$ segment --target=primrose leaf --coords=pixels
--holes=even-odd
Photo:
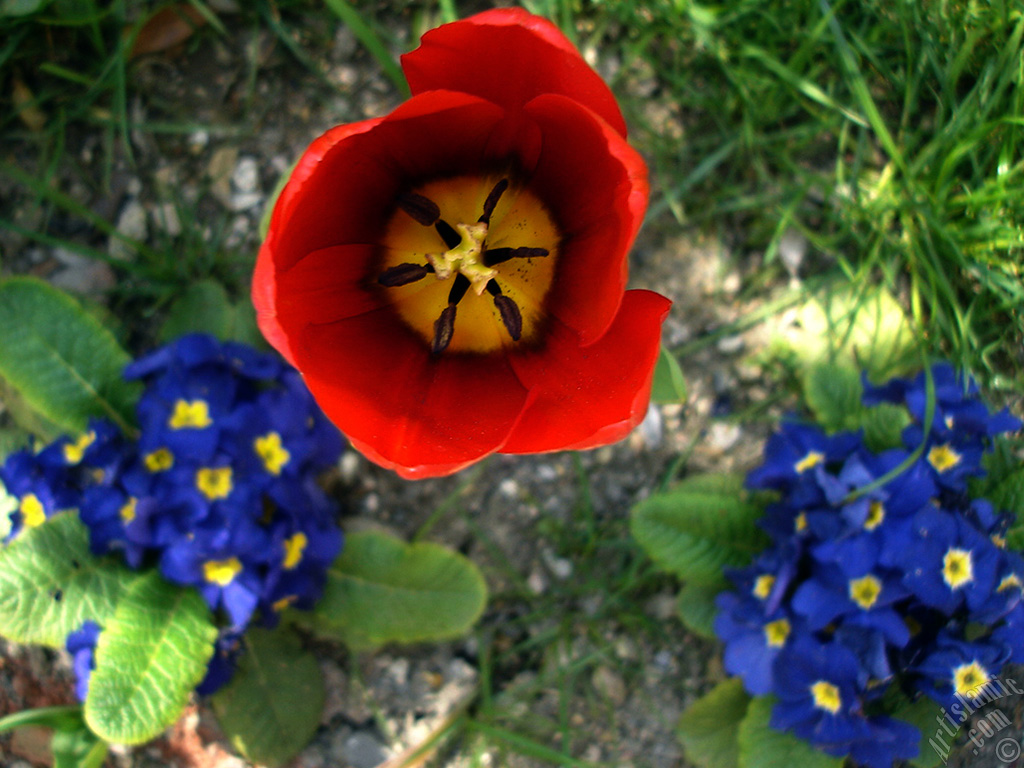
[[[135,574],[110,559],[97,559],[90,553],[88,532],[75,513],[67,512],[55,516],[39,526],[22,531],[7,547],[0,549],[0,634],[16,642],[63,647],[68,634],[79,628],[89,618],[102,625],[114,611],[127,586],[137,578]]]
[[[354,649],[366,649],[389,642],[409,643],[450,638],[463,634],[480,616],[485,605],[487,592],[483,576],[471,561],[459,554],[439,545],[427,542],[408,544],[394,537],[376,532],[359,532],[348,535],[342,554],[329,570],[326,589],[314,615],[317,632],[341,640]]]
[[[654,373],[651,397],[652,401],[659,404],[678,403],[685,402],[687,395],[687,389],[685,379],[676,357],[667,349],[662,346]]]
[[[904,721],[916,727],[922,733],[917,756],[908,760],[909,764],[915,768],[932,768],[947,761],[949,757],[951,739],[937,719],[942,713],[936,703],[927,696],[922,696],[915,702],[906,701],[892,712],[893,717]]]
[[[812,364],[807,370],[804,379],[804,397],[809,407],[826,431],[832,432],[855,427],[857,418],[862,408],[861,401],[863,389],[859,373],[848,365],[823,362]]]
[[[714,599],[722,591],[728,588],[728,584],[723,579],[720,583],[709,585],[690,583],[685,584],[680,591],[677,600],[677,611],[685,626],[691,631],[703,637],[711,639],[717,638],[712,627],[717,610]]]
[[[767,545],[767,536],[755,525],[762,512],[758,506],[748,501],[743,491],[741,476],[705,475],[686,479],[665,493],[655,494],[634,507],[631,513],[631,533],[656,564],[690,582],[707,586],[721,584],[722,568],[742,566]]]
[[[140,385],[124,381],[122,371],[131,358],[109,331],[68,295],[34,278],[18,277],[0,282],[0,375],[21,394],[27,404],[65,431],[82,432],[91,416],[110,418],[126,431],[131,423]]]
[[[213,654],[217,631],[206,603],[196,590],[169,584],[154,570],[140,578],[128,589],[114,612],[103,625],[95,651],[95,670],[91,673],[85,707],[85,719],[91,730],[104,741],[125,744],[138,744],[152,739],[181,715],[192,691],[205,675],[207,663]]]
[[[315,657],[303,649],[292,628],[280,627],[276,630],[250,629],[245,636],[245,648],[232,681],[215,695],[212,700],[220,725],[235,747],[251,762],[273,767],[284,764],[307,744],[318,726],[326,695],[322,676]]]
[[[208,279],[193,283],[179,298],[172,303],[167,316],[160,330],[160,340],[166,343],[180,336],[194,332],[211,334],[222,340],[227,338],[231,323],[231,305],[224,287],[216,280]]]
[[[687,758],[703,768],[738,768],[739,750],[737,735],[740,724],[746,714],[750,699],[739,678],[730,678],[716,686],[686,709],[679,721],[677,733],[685,749]]]
[[[774,699],[766,696],[759,696],[751,699],[745,716],[739,726],[737,736],[739,751],[739,768],[792,768],[796,766],[803,768],[841,768],[844,761],[841,757],[832,757],[815,749],[803,740],[790,733],[774,729],[769,724]]]

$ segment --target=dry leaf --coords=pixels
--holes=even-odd
[[[35,97],[31,90],[20,77],[16,76],[12,80],[12,102],[18,116],[31,131],[38,133],[44,129],[46,122],[46,116],[43,112],[34,102]]]
[[[130,54],[131,60],[144,55],[165,51],[183,43],[199,28],[207,23],[205,17],[194,7],[186,3],[181,3],[163,8],[149,17],[136,36]]]

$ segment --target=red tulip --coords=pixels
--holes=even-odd
[[[609,89],[553,24],[518,9],[493,10],[428,32],[417,49],[401,58],[413,97],[385,117],[335,127],[316,140],[304,154],[276,204],[255,271],[253,294],[262,333],[301,373],[324,411],[366,457],[411,479],[450,474],[494,452],[528,453],[597,447],[623,438],[645,415],[668,299],[649,291],[625,290],[628,251],[641,223],[648,196],[646,165],[625,142],[625,123]]]

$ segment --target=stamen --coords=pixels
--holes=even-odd
[[[499,312],[501,319],[513,341],[517,341],[521,338],[522,328],[522,317],[519,309],[517,305],[510,297],[503,295],[494,296],[494,303]]]
[[[482,259],[486,266],[493,266],[504,262],[514,258],[527,258],[544,257],[549,255],[549,251],[543,248],[523,247],[517,248],[499,248],[486,250]]]
[[[435,229],[442,238],[448,250],[456,248],[462,241],[462,237],[453,227],[443,220],[438,220],[435,224]]]
[[[494,303],[505,326],[514,342],[519,341],[522,331],[522,316],[517,304],[508,296],[503,295],[501,288],[495,280],[490,280],[486,286],[487,290],[494,298]]]
[[[449,305],[454,305],[459,303],[465,295],[471,285],[471,280],[460,272],[456,277],[450,290],[448,298]]]
[[[433,226],[440,216],[440,210],[437,204],[422,195],[410,192],[403,192],[397,199],[398,206],[413,219],[424,226]]]
[[[455,304],[449,304],[441,313],[434,325],[434,336],[432,346],[432,350],[434,354],[440,354],[446,349],[451,341],[454,329],[454,325],[457,308]]]
[[[378,283],[386,287],[396,287],[406,285],[418,281],[434,271],[433,265],[422,265],[411,263],[403,263],[385,270],[378,278]]]
[[[502,195],[509,185],[508,179],[502,179],[494,186],[485,201],[483,208],[483,213],[477,223],[489,223],[493,212]]]

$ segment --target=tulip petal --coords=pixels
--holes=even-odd
[[[423,341],[400,323],[388,307],[327,324],[308,326],[296,347],[298,366],[320,407],[348,438],[375,461],[408,477],[429,477],[448,474],[501,448],[526,404],[527,394],[507,360],[501,355],[484,356],[451,354],[433,355]]]
[[[626,292],[619,312],[606,335],[589,347],[580,346],[576,334],[558,323],[553,323],[545,349],[508,357],[518,377],[531,391],[531,401],[501,452],[514,454],[586,449],[608,444],[624,437],[643,419],[648,405],[654,369],[660,346],[661,326],[671,304],[670,300],[650,291],[632,290]]]
[[[537,96],[543,94],[561,94],[589,108],[599,115],[622,136],[626,136],[626,125],[611,90],[553,23],[518,8],[489,10],[464,20],[444,25],[424,34],[419,47],[401,57],[402,66],[413,95],[438,88],[477,95],[515,112]]]
[[[543,137],[542,149],[530,185],[549,206],[561,232],[559,272],[547,303],[556,318],[579,333],[584,346],[601,337],[615,318],[627,280],[629,250],[642,223],[649,193],[646,164],[638,153],[594,113],[563,96],[547,95],[536,98],[526,108],[526,113],[537,123]]]

